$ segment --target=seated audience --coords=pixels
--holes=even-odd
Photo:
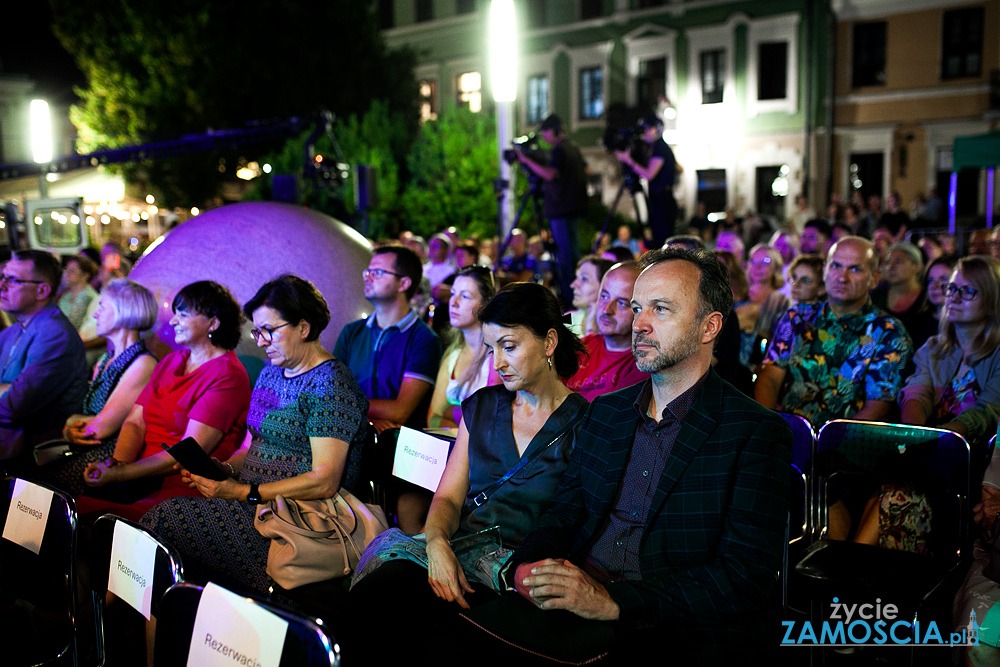
[[[515,228],[510,234],[506,257],[502,258],[497,275],[502,283],[526,281],[532,281],[538,269],[535,258],[527,250],[527,237],[523,231]]]
[[[817,254],[825,259],[832,244],[833,229],[827,221],[823,219],[812,219],[806,223],[800,237],[800,252],[803,254]]]
[[[585,399],[567,389],[563,381],[577,371],[577,355],[583,351],[578,339],[564,325],[557,300],[548,289],[534,283],[516,283],[503,287],[480,312],[484,340],[504,385],[484,388],[465,400],[457,439],[431,506],[424,535],[408,536],[394,528],[381,535],[366,550],[355,577],[351,596],[361,609],[376,611],[385,624],[403,623],[417,637],[429,637],[432,626],[460,606],[468,609],[474,592],[482,595],[503,590],[497,574],[507,555],[531,532],[555,490],[573,447],[573,429],[588,405]],[[475,537],[476,532],[496,527],[503,546],[490,539]],[[530,461],[494,492],[492,486],[523,461]],[[474,502],[484,491],[491,491],[484,503]],[[416,661],[424,641],[413,644]]]
[[[459,272],[452,285],[449,311],[452,341],[445,353],[438,373],[427,419],[429,427],[456,428],[461,420],[461,405],[464,400],[489,383],[492,365],[482,338],[482,329],[477,315],[480,308],[491,299],[496,290],[494,278],[490,270],[484,267],[470,267]]]
[[[834,418],[882,421],[888,418],[902,384],[901,372],[912,355],[911,341],[899,321],[878,310],[871,302],[870,292],[879,281],[878,261],[872,242],[851,235],[834,244],[826,261],[824,278],[828,299],[820,307],[804,312],[800,309],[790,309],[779,322],[756,381],[755,397],[765,407],[803,416],[817,428]]]
[[[373,305],[373,313],[367,318],[348,323],[340,332],[333,354],[348,366],[369,402],[368,416],[379,432],[392,427],[406,425],[421,429],[425,424],[431,395],[441,358],[440,340],[410,307],[410,300],[415,293],[421,277],[421,264],[417,255],[406,247],[389,245],[376,248],[368,267],[363,271],[364,295]]]
[[[950,281],[943,289],[947,295],[941,317],[939,334],[929,339],[915,354],[916,372],[908,378],[899,398],[902,423],[935,426],[955,431],[974,444],[983,444],[996,431],[1000,402],[1000,262],[988,256],[973,256],[960,259]]]
[[[919,348],[929,338],[937,332],[937,324],[932,308],[928,303],[921,279],[923,264],[921,253],[915,245],[905,242],[898,242],[888,248],[883,264],[883,282],[873,290],[871,295],[873,304],[896,318],[902,323],[910,337],[915,350]]]
[[[611,246],[602,253],[601,257],[615,263],[630,261],[634,261],[636,257],[629,249],[623,246]]]
[[[902,201],[898,192],[893,191],[888,197],[886,201],[886,210],[879,219],[879,227],[883,227],[891,234],[893,243],[897,243],[903,241],[910,226],[911,222],[909,215],[901,208]]]
[[[632,352],[632,292],[638,272],[637,262],[623,262],[615,265],[606,272],[601,282],[596,308],[597,324],[597,333],[587,335],[581,340],[588,354],[580,360],[580,368],[566,383],[568,388],[579,393],[589,401],[601,395],[627,387],[647,379],[649,374],[638,370]]]
[[[632,227],[627,224],[623,224],[618,227],[616,238],[611,244],[611,248],[621,247],[627,249],[632,256],[628,259],[632,259],[641,254],[642,251],[640,242],[632,236]],[[621,262],[626,260],[617,260]]]
[[[729,252],[733,254],[741,264],[745,257],[745,246],[738,231],[733,229],[723,229],[717,236],[714,250],[721,252]]]
[[[52,463],[38,472],[40,478],[76,496],[86,490],[82,474],[87,465],[107,460],[113,454],[118,433],[153,373],[157,360],[146,348],[140,335],[155,324],[157,306],[153,295],[143,286],[124,278],[112,279],[102,291],[94,317],[98,334],[107,340],[107,352],[98,360],[87,392],[83,400],[81,412],[67,418],[62,435],[76,452],[73,456]]]
[[[432,290],[448,277],[455,273],[456,267],[451,258],[451,248],[449,238],[443,234],[435,234],[430,240],[428,247],[428,262],[423,265],[423,277],[429,281]]]
[[[227,459],[240,445],[246,432],[246,417],[250,394],[248,374],[233,352],[239,340],[241,316],[239,306],[225,287],[210,281],[201,281],[187,285],[179,291],[172,304],[174,340],[182,349],[169,353],[157,366],[122,426],[112,455],[104,461],[89,464],[83,472],[84,482],[92,489],[77,499],[78,512],[91,518],[107,511],[136,521],[152,507],[167,498],[198,493],[186,485],[174,468],[174,459],[161,448],[162,444],[172,445],[187,437],[192,437],[208,452]]]
[[[92,301],[97,297],[97,291],[88,283],[96,277],[99,268],[93,261],[83,255],[70,257],[66,262],[62,278],[61,294],[58,300],[59,308],[78,331],[83,325]]]
[[[597,255],[585,255],[577,265],[575,280],[571,283],[572,293],[572,302],[574,310],[570,311],[570,330],[578,336],[588,335],[597,331],[596,317],[596,306],[601,280],[608,269],[612,266],[612,262]]]
[[[770,339],[773,325],[787,309],[789,304],[788,298],[778,290],[784,285],[782,261],[780,253],[775,249],[763,244],[759,244],[751,250],[746,273],[748,279],[747,300],[734,308],[741,328],[741,363],[748,366],[756,365],[761,360],[763,353],[759,346],[760,341]]]
[[[162,503],[144,515],[141,522],[181,552],[185,566],[185,576],[202,582],[208,579],[259,595],[266,594],[272,582],[265,572],[270,541],[259,534],[253,526],[256,505],[281,495],[289,499],[332,498],[341,487],[356,494],[363,493],[362,452],[367,431],[367,401],[347,367],[323,348],[318,338],[331,319],[325,299],[311,283],[293,275],[284,275],[263,285],[242,309],[254,325],[252,335],[271,363],[262,370],[253,392],[246,421],[252,437],[222,463],[230,478],[217,482],[183,471],[182,477],[200,497],[173,498]]]
[[[0,374],[0,460],[16,459],[26,449],[40,442],[59,436],[62,426],[70,415],[79,412],[87,387],[88,372],[83,344],[73,325],[53,302],[61,277],[62,270],[59,261],[49,253],[37,250],[16,251],[4,267],[0,284],[0,308],[16,321],[0,333],[0,359],[3,365]]]

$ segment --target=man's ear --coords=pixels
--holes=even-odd
[[[721,313],[717,311],[713,311],[705,318],[702,343],[705,344],[710,343],[717,339],[721,332],[723,324],[723,317]]]
[[[413,282],[408,276],[404,276],[399,279],[400,287],[398,291],[404,293],[408,291]]]
[[[36,295],[39,301],[51,299],[54,297],[54,291],[51,285],[46,282],[41,282],[36,287]]]

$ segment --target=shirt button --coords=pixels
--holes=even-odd
[[[622,546],[623,543],[622,540],[619,540],[615,542],[618,546]]]
[[[642,475],[645,477],[648,476],[649,472],[650,471],[643,471]]]

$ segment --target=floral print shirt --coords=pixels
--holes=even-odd
[[[818,428],[828,420],[849,417],[862,408],[867,400],[894,401],[902,385],[901,373],[913,353],[912,341],[897,319],[876,308],[870,301],[858,312],[836,317],[828,303],[798,305],[790,309],[777,323],[774,338],[768,350],[764,363],[773,363],[787,372],[784,392],[779,409],[789,413],[801,415]]]

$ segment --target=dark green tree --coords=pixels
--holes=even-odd
[[[86,76],[87,86],[77,91],[81,101],[70,113],[80,135],[79,150],[85,152],[171,138],[208,129],[239,127],[250,121],[285,117],[329,109],[342,117],[365,112],[373,99],[384,99],[393,112],[402,113],[415,128],[416,86],[412,76],[412,58],[407,52],[387,53],[381,40],[370,1],[332,0],[322,3],[247,3],[234,0],[177,0],[172,3],[138,3],[119,0],[51,0],[56,34]],[[231,177],[240,156],[253,158],[279,146],[257,146],[229,152],[200,154],[124,167],[130,179],[143,181],[168,205],[201,205],[217,193],[220,180]]]

